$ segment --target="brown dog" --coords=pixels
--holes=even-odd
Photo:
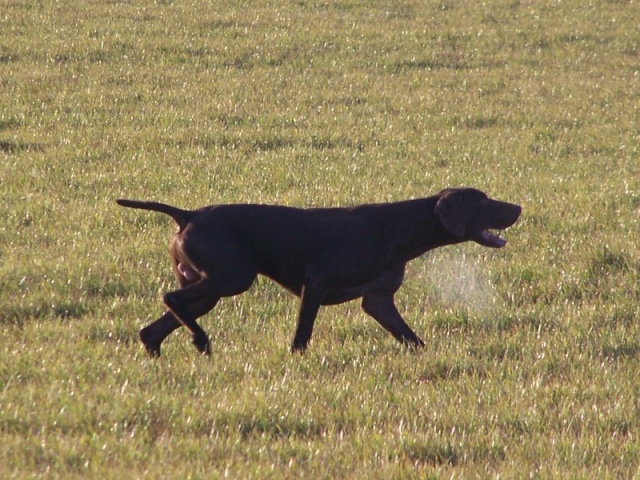
[[[162,340],[182,324],[193,334],[193,342],[200,352],[210,355],[210,341],[195,320],[213,309],[220,298],[240,294],[248,289],[258,274],[267,276],[301,298],[298,322],[292,346],[292,351],[304,351],[310,340],[315,319],[321,305],[337,304],[362,297],[362,308],[398,340],[413,347],[425,345],[402,319],[394,303],[394,295],[402,283],[406,263],[433,248],[469,241],[497,249],[507,243],[489,229],[504,229],[514,224],[521,213],[521,206],[491,199],[478,189],[461,188],[445,190],[428,198],[384,204],[363,205],[351,208],[321,208],[307,209],[251,204],[209,206],[193,211],[183,210],[160,203],[116,200],[122,206],[161,212],[170,215],[179,225],[171,244],[172,266],[181,289],[164,294],[163,299],[169,310],[157,320],[140,331],[140,337],[149,354],[159,357]]]

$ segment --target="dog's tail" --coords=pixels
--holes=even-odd
[[[181,230],[185,228],[188,223],[194,215],[194,211],[185,210],[161,203],[155,202],[149,202],[121,199],[117,199],[116,203],[122,206],[132,208],[154,211],[166,214],[172,217],[176,222]]]

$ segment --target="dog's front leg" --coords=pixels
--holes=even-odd
[[[315,319],[325,294],[325,289],[317,282],[304,284],[301,296],[301,304],[299,312],[297,327],[291,348],[292,352],[304,352],[306,349],[311,338]]]
[[[392,292],[379,292],[377,293],[370,293],[363,296],[362,305],[363,310],[372,317],[399,341],[407,345],[414,347],[423,347],[424,343],[412,330],[406,323],[398,311],[394,301],[394,297]]]

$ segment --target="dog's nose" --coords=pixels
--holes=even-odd
[[[514,204],[513,206],[514,208],[514,215],[516,218],[516,219],[521,215],[522,211],[522,207],[519,205]]]

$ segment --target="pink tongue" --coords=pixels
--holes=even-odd
[[[492,233],[487,230],[482,233],[482,236],[485,241],[497,247],[502,247],[502,246],[506,245],[507,241],[498,236]]]

